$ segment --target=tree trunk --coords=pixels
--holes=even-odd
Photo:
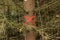
[[[24,8],[25,12],[29,12],[28,13],[27,17],[28,15],[29,17],[33,15],[35,7],[35,2],[34,4],[35,0],[24,0]],[[35,40],[34,32],[30,31],[31,32],[27,32],[26,35],[26,40]],[[30,27],[35,27],[31,24],[30,22]]]
[[[34,32],[31,31],[31,32],[26,33],[26,40],[35,40]]]

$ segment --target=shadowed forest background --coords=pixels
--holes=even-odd
[[[33,31],[35,40],[60,40],[60,0],[37,0],[31,1],[33,0],[28,0],[27,4],[23,2],[25,1],[23,0],[0,0],[0,40],[25,40],[29,38],[26,38],[27,34],[25,34],[30,32],[28,31]],[[28,15],[29,17],[28,13],[30,9],[31,14],[30,12],[30,16],[33,12],[33,16],[34,15],[37,17],[34,19],[36,22],[36,28],[30,28],[31,26],[35,27],[32,25],[27,25],[27,28],[24,24],[25,21],[24,16],[24,15]],[[33,34],[28,35],[30,34],[27,35],[29,36],[32,35],[31,39],[28,40],[31,40],[33,36]],[[26,5],[30,2],[32,4],[28,5]],[[32,5],[31,8],[30,7],[29,9],[30,5]],[[32,13],[31,11],[32,9]]]

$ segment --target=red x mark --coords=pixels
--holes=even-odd
[[[27,17],[29,16],[25,16],[23,17],[27,20],[26,21],[24,24],[26,25],[31,22],[35,25],[36,25],[36,23],[33,19],[35,18],[35,16]]]

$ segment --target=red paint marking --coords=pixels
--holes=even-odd
[[[31,22],[35,25],[36,25],[36,23],[33,19],[35,18],[35,16],[27,17],[29,16],[24,16],[24,17],[26,20],[24,24],[26,25]]]

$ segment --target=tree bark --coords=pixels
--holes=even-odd
[[[31,32],[26,33],[26,40],[35,40],[34,32],[31,31]]]
[[[24,8],[25,12],[29,12],[28,13],[27,17],[28,15],[29,17],[33,15],[35,7],[35,0],[24,0]],[[35,40],[34,32],[32,31],[28,32],[26,34],[26,40]],[[32,26],[30,22],[30,24],[31,26],[29,27],[33,27],[33,24]]]

